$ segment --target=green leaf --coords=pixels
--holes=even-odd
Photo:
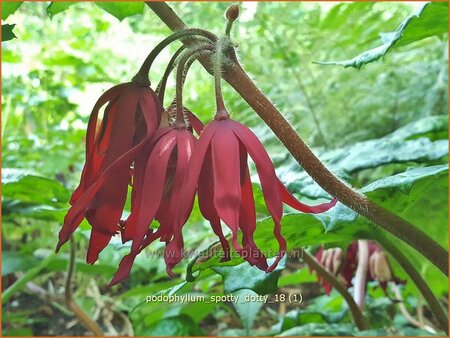
[[[242,289],[235,292],[233,295],[239,297],[239,301],[236,303],[232,303],[238,313],[245,330],[247,336],[250,335],[251,329],[260,310],[264,304],[264,301],[246,300],[246,297],[250,297],[255,298],[259,296],[251,290],[246,289]]]
[[[143,13],[144,6],[144,2],[96,2],[96,5],[103,9],[117,18],[121,21],[126,17],[134,15]]]
[[[8,275],[8,274],[20,271],[25,271],[37,264],[37,260],[33,256],[21,254],[13,251],[2,251],[2,276]]]
[[[347,147],[339,148],[338,150],[329,152],[322,158],[329,163],[342,169],[349,174],[369,168],[375,168],[387,164],[409,162],[425,163],[434,161],[445,157],[448,153],[448,140],[443,140],[431,141],[426,138],[421,138],[407,141],[399,140],[376,139],[368,141],[360,142]]]
[[[145,333],[141,333],[140,335],[147,336],[203,336],[205,335],[201,328],[192,320],[192,318],[185,314],[181,315],[167,318],[160,320],[155,324],[148,328]]]
[[[23,2],[22,1],[18,2],[2,1],[1,4],[2,16],[2,20],[5,20],[12,14],[21,6]]]
[[[446,158],[448,154],[448,116],[430,116],[408,124],[381,138],[359,142],[340,148],[328,151],[319,155],[320,159],[328,165],[333,172],[342,178],[351,181],[353,177],[349,174],[354,174],[366,169],[371,169],[394,164],[401,164],[405,166],[412,162],[434,164],[447,162]],[[329,198],[328,194],[312,180],[310,176],[303,170],[299,169],[298,164],[293,158],[290,158],[277,168],[277,174],[288,187],[292,191],[311,198]],[[392,174],[387,168],[381,176],[385,177]],[[393,172],[401,171],[398,167]]]
[[[78,3],[76,2],[62,2],[58,1],[58,2],[53,1],[47,6],[46,10],[47,14],[50,18],[51,19],[57,14],[58,14],[64,11],[70,7],[72,5]]]
[[[448,115],[437,115],[435,116],[428,116],[418,120],[410,123],[396,130],[392,133],[384,137],[389,140],[406,140],[417,139],[423,137],[425,137],[431,140],[448,139]]]
[[[2,24],[2,42],[11,40],[17,37],[14,35],[13,30],[15,26],[15,24]]]
[[[33,336],[33,332],[31,329],[23,328],[18,328],[16,329],[9,329],[5,330],[2,332],[3,336],[7,337],[8,336],[19,336],[24,337],[29,336],[29,337]]]
[[[400,24],[395,32],[381,34],[383,44],[379,46],[364,52],[349,60],[324,62],[314,62],[323,65],[339,65],[345,68],[350,67],[359,69],[364,65],[378,60],[382,57],[395,45],[405,45],[434,35],[441,36],[447,32],[448,28],[448,3],[426,3],[414,13],[409,16]]]
[[[260,295],[265,295],[273,293],[277,290],[278,279],[285,267],[285,257],[273,272],[267,273],[254,266],[250,266],[247,261],[236,266],[225,266],[215,267],[212,269],[223,277],[224,291],[227,294],[243,289],[249,289]],[[267,261],[269,265],[276,259],[271,259]]]
[[[329,324],[313,323],[308,324],[296,327],[283,332],[279,336],[352,336],[355,330],[354,324]]]
[[[346,317],[349,312],[347,307],[343,307],[342,310],[335,312],[325,311],[321,311],[313,309],[312,310],[310,305],[307,309],[295,309],[291,311],[280,317],[280,322],[276,324],[273,328],[278,332],[283,332],[298,326],[305,325],[311,323],[326,323],[328,324],[337,323],[341,321]]]
[[[66,205],[70,196],[69,192],[59,181],[43,177],[32,175],[23,174],[24,171],[7,168],[2,170],[2,193],[4,198],[11,200],[19,201],[29,206],[34,205],[47,205],[55,207],[61,207]]]
[[[52,254],[41,261],[32,268],[27,271],[23,276],[2,293],[2,304],[5,304],[10,298],[14,294],[19,291],[23,289],[27,283],[33,279],[55,258],[55,254]]]
[[[425,7],[422,12],[418,13],[419,18],[413,18],[406,29],[404,29],[402,37],[398,42],[398,46],[404,45],[433,36],[441,37],[448,32],[448,2],[430,2],[423,7]]]

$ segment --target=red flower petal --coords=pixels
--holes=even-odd
[[[214,203],[216,211],[220,218],[232,231],[232,241],[233,245],[238,252],[242,251],[242,246],[237,242],[237,237],[239,226],[239,212],[241,201],[240,171],[239,154],[239,143],[237,138],[233,131],[229,126],[229,120],[213,121],[218,125],[216,133],[211,141],[211,149],[213,169],[214,187]]]
[[[214,180],[212,174],[212,162],[211,153],[209,150],[206,154],[203,166],[198,183],[198,202],[201,213],[210,223],[214,232],[219,238],[222,247],[224,252],[224,256],[221,260],[222,262],[230,260],[230,247],[228,242],[223,233],[220,221],[220,217],[218,215],[214,205]]]
[[[170,276],[173,267],[181,258],[181,251],[183,247],[183,243],[182,228],[189,217],[192,207],[190,203],[194,197],[199,177],[204,161],[206,153],[209,149],[211,140],[217,130],[217,124],[211,122],[203,131],[195,149],[192,154],[189,165],[187,174],[181,190],[179,204],[175,210],[174,227],[174,236],[171,242],[167,244],[165,260],[166,260],[166,270]]]
[[[190,124],[198,135],[200,135],[204,128],[204,125],[198,117],[189,110],[187,109],[185,109],[186,115]]]
[[[113,102],[120,94],[120,92],[126,84],[120,84],[109,89],[101,95],[94,106],[89,119],[86,137],[86,161],[82,173],[80,183],[73,193],[69,203],[72,205],[76,202],[82,193],[92,184],[94,172],[92,166],[95,166],[93,158],[95,145],[95,139],[98,115],[99,110],[107,101]]]
[[[309,206],[297,200],[293,195],[283,184],[279,179],[277,179],[281,194],[282,200],[284,203],[297,210],[306,213],[310,213],[315,214],[324,212],[336,205],[337,199],[333,198],[330,202],[323,203],[315,206]]]
[[[168,162],[176,143],[176,135],[172,129],[158,140],[150,155],[147,162],[145,176],[140,190],[136,198],[136,207],[130,215],[126,222],[125,233],[133,241],[131,251],[137,253],[147,232],[151,221],[154,217],[159,207],[163,192],[165,183]]]
[[[255,164],[259,176],[266,205],[271,215],[274,222],[274,234],[280,246],[280,250],[274,262],[267,270],[269,272],[273,271],[276,267],[286,251],[286,242],[281,233],[281,225],[280,221],[282,216],[282,202],[278,185],[278,182],[272,162],[257,137],[245,126],[235,121],[229,121],[232,122],[232,127],[236,135],[246,148],[249,154],[252,158]]]
[[[255,204],[253,194],[253,190],[247,160],[247,152],[241,142],[239,142],[240,150],[240,166],[242,186],[241,190],[242,192],[241,204],[239,218],[239,222],[243,235],[243,242],[244,250],[243,254],[246,260],[252,265],[256,265],[260,270],[267,270],[267,261],[265,256],[257,247],[253,238],[256,227],[256,217]]]

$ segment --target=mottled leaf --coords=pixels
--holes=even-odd
[[[339,65],[346,68],[351,67],[359,69],[364,65],[378,60],[382,57],[395,45],[404,45],[433,35],[441,36],[448,30],[448,3],[426,3],[414,13],[409,16],[400,24],[395,32],[381,34],[383,44],[374,48],[364,52],[351,59],[340,61],[315,62],[324,65]]]

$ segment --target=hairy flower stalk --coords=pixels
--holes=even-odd
[[[183,44],[176,52],[175,52],[170,60],[162,77],[155,91],[159,98],[160,102],[164,105],[164,101],[165,91],[167,83],[168,78],[174,67],[176,66],[177,60],[179,56],[186,48]]]

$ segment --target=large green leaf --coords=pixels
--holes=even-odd
[[[375,168],[387,164],[409,162],[426,163],[441,159],[448,155],[448,140],[443,140],[431,141],[426,138],[422,138],[407,141],[382,139],[371,140],[357,143],[353,145],[329,152],[322,157],[326,162],[341,169],[350,174],[359,171],[370,168]]]
[[[352,336],[355,329],[353,324],[330,324],[314,323],[310,323],[305,325],[299,326],[285,331],[277,336]]]
[[[249,336],[253,325],[260,310],[264,304],[264,301],[260,300],[249,300],[253,298],[258,299],[257,294],[251,290],[246,289],[242,289],[235,292],[233,296],[239,297],[239,301],[236,303],[232,303],[238,313],[244,327],[246,336]]]
[[[2,16],[2,20],[5,20],[12,14],[21,6],[23,2],[21,1],[14,2],[6,1],[2,1],[1,4]]]
[[[436,36],[441,37],[448,32],[448,2],[431,2],[426,5],[422,12],[418,13],[419,18],[413,18],[406,29],[403,30],[403,34],[401,38],[398,42],[398,46],[404,45],[432,36]]]
[[[144,2],[96,2],[96,5],[103,9],[117,18],[121,21],[127,17],[137,14],[142,14],[144,7]]]
[[[274,328],[276,332],[283,332],[293,328],[299,326],[305,325],[311,323],[327,323],[329,324],[341,322],[349,313],[348,308],[345,307],[341,310],[335,313],[326,311],[321,311],[308,308],[306,309],[295,309],[287,313],[283,316],[281,316],[280,321]]]
[[[10,200],[18,201],[28,206],[45,205],[56,207],[61,207],[65,206],[70,196],[69,192],[61,183],[56,180],[33,175],[22,175],[20,171],[13,169],[2,169],[2,194],[5,199]]]
[[[15,26],[15,24],[2,24],[2,34],[1,32],[2,38],[2,42],[4,41],[8,41],[13,39],[16,38],[15,33],[14,35],[13,30]]]
[[[226,294],[235,292],[235,291],[243,289],[250,289],[260,295],[265,295],[273,293],[277,290],[278,280],[282,271],[285,267],[285,259],[283,259],[272,273],[267,273],[254,266],[250,267],[247,262],[234,266],[221,266],[215,267],[212,269],[223,277],[224,291]],[[271,259],[267,261],[269,265],[275,260]]]
[[[166,318],[159,321],[155,324],[148,328],[145,333],[141,333],[140,335],[149,336],[204,336],[204,333],[201,329],[192,319],[192,318],[185,314],[183,314],[178,316]]]
[[[60,13],[64,11],[70,7],[72,5],[77,3],[75,2],[65,2],[56,1],[58,2],[52,1],[48,6],[46,10],[48,16],[52,19],[55,15]]]
[[[352,175],[366,169],[372,169],[384,166],[389,166],[393,169],[390,173],[388,168],[380,173],[381,178],[390,175],[394,172],[402,171],[401,167],[392,167],[393,163],[405,166],[412,163],[431,164],[445,163],[448,152],[448,116],[430,116],[411,123],[381,138],[359,142],[340,148],[328,151],[319,155],[320,160],[326,163],[335,174],[344,179],[352,181]],[[292,191],[311,198],[329,198],[327,193],[315,183],[309,175],[299,167],[297,162],[290,156],[277,167],[277,174],[288,187]]]
[[[448,3],[433,3],[425,4],[414,13],[409,16],[400,24],[395,32],[381,34],[382,38],[383,44],[379,46],[364,52],[351,59],[340,61],[318,62],[318,64],[327,65],[339,65],[345,67],[351,67],[359,69],[364,65],[378,60],[385,55],[395,44],[403,45],[423,39],[432,36],[441,36],[448,31]]]
[[[2,277],[12,273],[20,271],[25,271],[34,266],[38,262],[33,256],[20,254],[16,252],[10,251],[2,251]]]

